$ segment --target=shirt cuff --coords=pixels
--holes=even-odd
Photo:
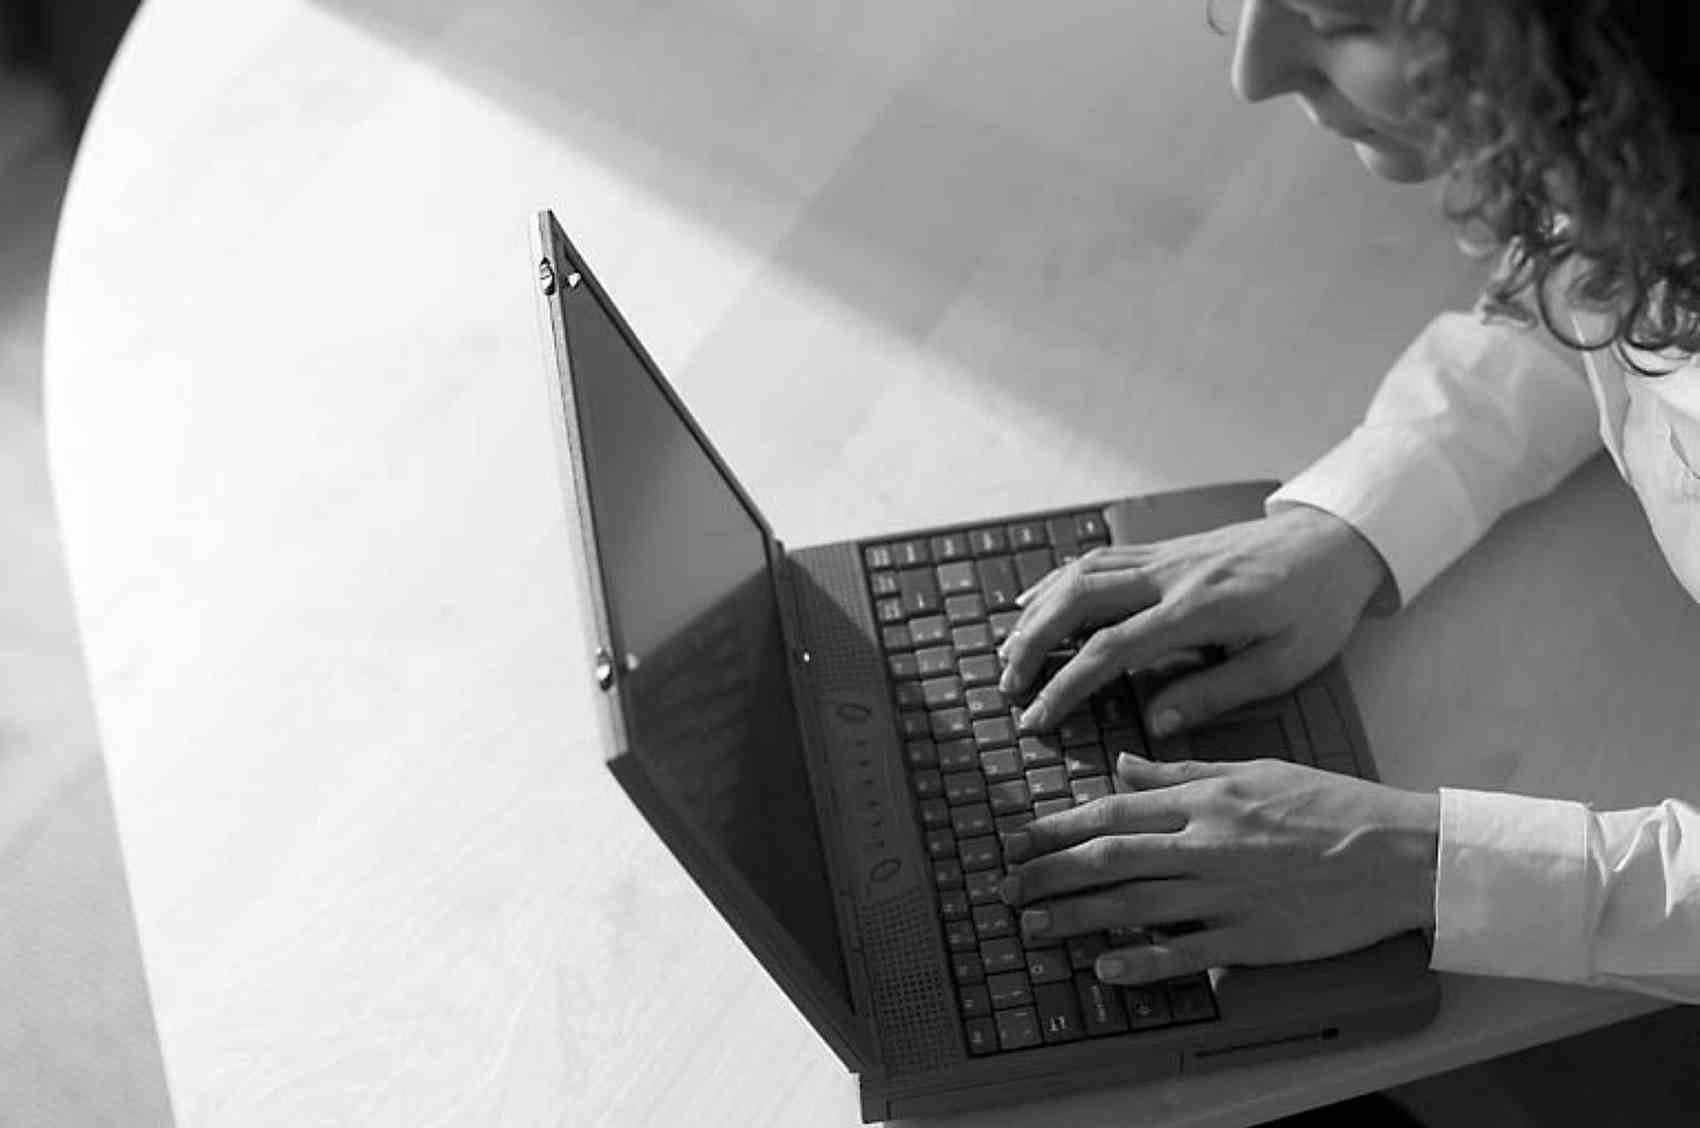
[[[1266,499],[1266,514],[1300,503],[1321,509],[1349,523],[1372,544],[1387,566],[1394,590],[1379,592],[1369,608],[1373,614],[1391,613],[1408,603],[1487,531],[1454,470],[1432,445],[1408,429],[1365,424]]]
[[[1436,927],[1431,964],[1436,970],[1570,982],[1584,980],[1589,974],[1589,931],[1587,917],[1587,857],[1588,809],[1579,803],[1506,794],[1442,788],[1436,895]]]

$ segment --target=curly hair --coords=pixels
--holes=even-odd
[[[1691,28],[1700,28],[1684,0],[1668,4],[1647,0],[1477,0],[1402,0],[1396,7],[1423,43],[1409,76],[1448,167],[1442,201],[1465,246],[1504,254],[1483,295],[1483,310],[1530,323],[1535,316],[1565,344],[1584,351],[1612,347],[1628,366],[1646,375],[1662,374],[1635,354],[1700,354],[1700,101],[1683,72]],[[1555,299],[1605,315],[1607,330],[1598,340],[1580,340],[1555,313]]]
[[[1391,0],[1392,19],[1402,22],[1414,48],[1409,71],[1417,120],[1433,129],[1439,156],[1446,164],[1441,203],[1468,254],[1501,256],[1479,305],[1488,314],[1534,325],[1537,318],[1562,342],[1579,350],[1614,349],[1628,366],[1646,375],[1659,375],[1646,354],[1700,355],[1700,73],[1689,75],[1689,62],[1700,53],[1700,12],[1694,0]],[[1607,329],[1596,339],[1582,340],[1564,322],[1559,303],[1603,314]],[[1207,0],[1206,20],[1220,32],[1212,1]]]

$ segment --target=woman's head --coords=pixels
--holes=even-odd
[[[1688,0],[1244,0],[1239,12],[1232,81],[1250,101],[1292,94],[1316,122],[1347,133],[1367,166],[1390,179],[1413,181],[1445,175],[1445,205],[1467,246],[1510,250],[1487,290],[1490,308],[1536,311],[1558,335],[1581,348],[1610,345],[1700,353],[1700,75],[1687,64],[1700,58],[1700,15]],[[1609,313],[1612,330],[1604,339],[1581,341],[1553,314],[1559,298]]]

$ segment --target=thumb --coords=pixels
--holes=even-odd
[[[1214,763],[1199,761],[1156,762],[1124,752],[1117,759],[1115,770],[1120,782],[1134,790],[1145,790],[1173,786],[1209,776],[1220,774],[1222,766]]]
[[[1247,648],[1225,662],[1204,668],[1167,685],[1150,700],[1148,708],[1147,726],[1154,736],[1163,737],[1197,725],[1250,701],[1269,696],[1297,682],[1285,657],[1272,646],[1266,644]]]

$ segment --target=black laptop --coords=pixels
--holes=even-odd
[[[537,215],[533,242],[563,480],[576,518],[594,636],[586,641],[587,672],[601,689],[607,764],[643,816],[814,1028],[859,1078],[864,1121],[948,1111],[1347,1046],[1421,1028],[1440,1001],[1424,936],[1410,932],[1344,957],[1269,968],[1228,968],[1136,989],[1104,985],[1091,970],[1104,945],[1138,943],[1140,932],[1027,945],[999,894],[999,834],[1039,815],[1109,794],[1120,750],[1163,760],[1278,757],[1371,779],[1374,770],[1344,673],[1336,662],[1290,693],[1237,710],[1199,732],[1154,741],[1140,724],[1156,672],[1121,677],[1048,734],[1019,734],[1013,704],[999,696],[996,648],[1016,616],[1014,596],[1044,572],[1098,545],[1158,540],[1258,516],[1274,482],[1240,483],[983,519],[804,549],[782,545],[549,212]]]

